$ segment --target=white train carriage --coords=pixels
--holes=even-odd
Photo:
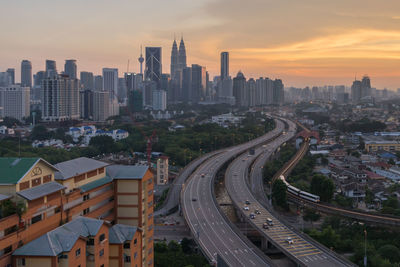
[[[320,201],[320,197],[318,196],[304,191],[300,191],[299,196],[304,199],[314,202],[318,202]]]

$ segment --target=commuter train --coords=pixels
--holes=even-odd
[[[293,186],[288,183],[283,175],[282,174],[279,178],[284,182],[287,187],[287,191],[290,192],[290,193],[300,197],[301,198],[314,202],[318,202],[320,201],[320,197],[316,195],[303,191],[302,191],[297,188]]]

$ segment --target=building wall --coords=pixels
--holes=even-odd
[[[370,152],[375,152],[380,150],[391,151],[400,151],[400,143],[394,144],[390,143],[384,144],[386,143],[372,144],[374,143],[370,144],[366,143],[365,145],[365,149]]]
[[[84,185],[105,177],[106,174],[104,166],[103,168],[96,169],[86,173],[80,174],[65,180],[58,180],[56,181],[67,187],[66,191],[70,191]]]
[[[51,168],[46,164],[42,162],[38,162],[18,183],[16,188],[16,192],[36,186],[42,184],[46,182],[54,181],[54,169]],[[29,187],[25,188],[25,184],[23,183],[28,183],[26,184],[27,186],[29,182]]]

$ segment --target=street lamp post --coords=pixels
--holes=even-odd
[[[365,236],[364,252],[364,267],[367,267],[367,232],[365,228],[364,232]]]

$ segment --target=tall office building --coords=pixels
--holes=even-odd
[[[0,107],[3,107],[3,117],[12,117],[21,121],[24,117],[28,117],[30,114],[30,87],[23,87],[19,85],[12,85],[5,87],[0,87]]]
[[[361,82],[361,98],[372,96],[371,84],[369,76],[365,75],[364,75]]]
[[[273,94],[274,88],[274,81],[268,78],[265,79],[266,83],[266,90],[267,105],[269,105],[273,104],[273,98],[274,92]]]
[[[46,60],[46,77],[53,77],[57,75],[57,73],[56,62],[53,60]]]
[[[182,93],[182,100],[185,102],[189,102],[191,101],[192,91],[192,68],[190,67],[185,67],[182,72],[182,87],[181,91]]]
[[[176,78],[177,73],[179,70],[179,62],[178,49],[177,44],[175,38],[172,47],[171,56],[170,71],[171,79],[175,80]]]
[[[42,82],[42,119],[49,121],[59,121],[79,119],[80,114],[79,107],[79,81],[76,79],[71,79],[65,75],[60,75],[58,76],[45,78]]]
[[[158,87],[160,86],[160,82],[162,71],[162,48],[160,47],[146,47],[146,56],[145,54],[146,59],[145,80],[150,80],[156,82]]]
[[[94,91],[93,94],[93,120],[96,121],[106,121],[106,119],[110,116],[109,113],[109,109],[110,101],[109,92],[107,91]]]
[[[118,91],[118,69],[114,68],[103,68],[103,72],[102,70],[103,76],[103,90],[106,91],[110,92],[110,98],[117,97]]]
[[[152,106],[153,110],[156,110],[165,111],[167,107],[167,96],[166,91],[162,90],[153,90],[153,94],[152,101],[153,101]]]
[[[256,99],[256,83],[254,79],[252,78],[250,78],[247,82],[247,86],[248,102],[248,106],[252,107],[256,106],[258,101]]]
[[[13,68],[9,68],[5,71],[8,73],[10,80],[11,85],[15,84],[15,69]]]
[[[362,97],[362,85],[361,81],[357,80],[355,80],[352,85],[351,90],[351,94],[352,102],[355,104],[359,103]]]
[[[190,101],[193,103],[197,103],[205,100],[207,91],[207,85],[206,68],[196,64],[192,64],[192,68],[191,66],[192,72],[192,84],[191,89],[192,95],[191,93]]]
[[[241,107],[249,106],[248,105],[248,99],[246,79],[242,72],[240,70],[237,75],[233,80],[233,95],[235,98],[236,106]]]
[[[178,68],[179,70],[183,70],[183,68],[187,67],[187,63],[186,50],[184,42],[182,37],[180,42],[178,54]]]
[[[65,61],[64,70],[64,74],[68,75],[71,79],[77,79],[77,67],[76,60],[72,59]]]
[[[21,63],[21,86],[32,87],[32,66],[31,62],[27,60],[23,60]]]
[[[80,79],[81,89],[84,90],[94,90],[94,77],[92,72],[89,72],[83,71],[81,72],[80,73]]]
[[[119,102],[124,102],[124,99],[127,98],[127,85],[125,77],[123,78],[118,78],[118,84],[117,97]]]
[[[222,80],[226,79],[229,75],[229,53],[227,52],[222,52],[221,55],[221,75],[220,73],[221,80]]]
[[[156,82],[151,80],[145,80],[143,84],[143,106],[145,107],[149,107],[151,108],[153,104],[153,91],[158,89],[158,86]]]
[[[44,71],[39,71],[34,75],[33,76],[33,86],[31,90],[31,99],[34,100],[41,100],[41,96],[42,92],[41,87],[42,89],[42,82],[46,77],[46,72]]]
[[[94,90],[97,91],[103,91],[103,77],[101,75],[97,75],[95,76],[94,77]]]
[[[0,72],[0,86],[4,86],[3,87],[11,85],[11,78],[8,72]]]
[[[284,102],[284,86],[282,82],[283,81],[279,79],[275,79],[273,83],[273,104],[278,105],[282,105]]]
[[[81,118],[86,120],[93,119],[93,101],[94,97],[93,94],[93,90],[81,90],[79,93],[80,112],[80,116]]]

